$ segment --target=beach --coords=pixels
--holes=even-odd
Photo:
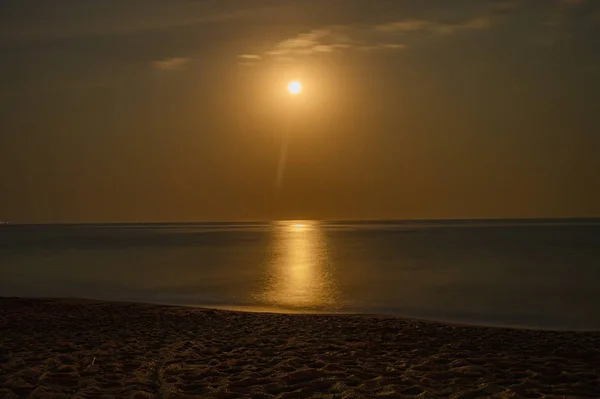
[[[1,298],[0,306],[0,398],[311,398],[474,398],[485,397],[508,398],[600,398],[600,332],[547,331],[470,326],[374,315],[318,315],[245,312],[119,302],[80,300]]]

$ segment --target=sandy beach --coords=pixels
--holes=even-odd
[[[503,398],[600,398],[600,333],[539,331],[454,325],[382,316],[271,314],[96,301],[1,298],[0,303],[0,398],[292,398],[468,398],[490,397]]]

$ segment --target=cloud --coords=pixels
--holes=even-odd
[[[358,46],[357,49],[366,51],[377,50],[403,50],[408,48],[409,47],[405,44],[393,43],[381,43],[377,44],[369,45]]]
[[[152,64],[157,69],[170,71],[179,70],[183,69],[191,60],[190,58],[182,57],[178,57],[176,58],[170,58],[163,60],[157,61],[153,61]]]
[[[386,44],[380,44],[379,46],[386,49],[403,49],[407,48],[407,45],[403,44],[393,43],[388,43]]]
[[[486,29],[492,26],[492,20],[490,15],[484,15],[482,16],[476,17],[469,20],[462,24],[458,25],[459,30],[460,29],[475,30]]]
[[[444,23],[425,20],[404,20],[391,22],[379,25],[375,27],[376,30],[387,33],[422,32],[436,32],[444,34],[449,34],[464,30],[481,30],[486,29],[492,26],[492,19],[490,15],[482,15],[457,23]]]
[[[350,26],[335,26],[333,27],[326,27],[306,32],[301,33],[297,35],[283,40],[277,43],[269,50],[265,54],[281,61],[289,61],[298,56],[303,56],[325,54],[356,49],[357,50],[373,50],[377,49],[398,50],[406,48],[405,44],[379,42],[367,43],[363,40],[356,40],[355,37],[361,37],[372,32],[362,32],[358,28]],[[373,27],[369,27],[367,31],[372,31]]]
[[[330,52],[335,49],[336,43],[327,43],[327,39],[332,36],[332,29],[317,29],[306,33],[302,33],[290,38],[281,41],[274,46],[271,50],[267,51],[267,55],[278,56],[283,56],[296,54],[307,55],[320,52]]]
[[[495,19],[516,9],[521,6],[521,2],[516,0],[510,0],[495,2],[484,9],[481,13],[464,18],[455,22],[450,22],[427,19],[405,19],[388,22],[375,26],[376,30],[383,33],[393,34],[413,32],[424,32],[447,34],[451,34],[462,31],[473,31],[489,29],[493,26]],[[565,1],[583,1],[581,0],[562,0]]]
[[[260,55],[252,54],[242,54],[237,57],[241,60],[245,60],[247,61],[256,60],[260,60],[262,57]]]
[[[395,19],[389,17],[381,22],[373,24],[366,24],[359,23],[343,25],[327,26],[296,34],[278,42],[265,52],[263,58],[289,61],[299,57],[354,50],[389,50],[396,51],[408,48],[403,40],[398,40],[399,35],[424,33],[446,35],[462,32],[487,30],[493,26],[497,19],[521,6],[521,0],[512,0],[500,1],[496,0],[474,13],[465,15],[462,9],[462,18],[450,17],[443,21],[433,18],[417,18]],[[255,58],[247,61],[254,61],[259,59]]]
[[[262,58],[260,55],[256,54],[241,54],[239,55],[238,56],[238,63],[240,66],[251,67],[257,64]]]
[[[406,32],[423,30],[432,28],[435,24],[433,22],[425,20],[405,20],[399,21],[391,22],[376,26],[376,30],[383,32]]]

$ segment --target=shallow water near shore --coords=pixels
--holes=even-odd
[[[600,329],[600,220],[564,220],[355,222],[290,221],[271,223],[242,223],[91,225],[1,226],[0,231],[0,296],[81,297],[110,300],[138,301],[278,312],[357,313],[393,314],[446,321],[553,329]]]

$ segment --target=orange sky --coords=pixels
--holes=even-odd
[[[0,23],[5,27],[0,43],[7,60],[0,67],[0,220],[20,222],[224,221],[301,218],[331,219],[483,218],[600,216],[600,52],[600,5],[593,1],[381,1],[359,0],[305,1],[231,0],[218,2],[144,1],[91,3],[67,0],[58,7],[27,0],[10,0],[0,4]],[[276,195],[277,168],[285,136],[289,144],[280,190]],[[291,79],[302,80],[304,91],[291,99],[285,88]]]

